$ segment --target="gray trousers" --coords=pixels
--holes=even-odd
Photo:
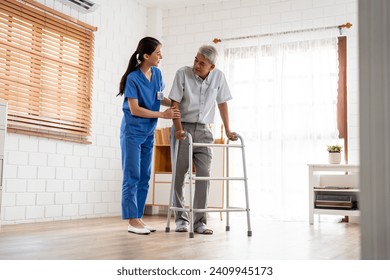
[[[180,140],[179,142],[174,189],[173,206],[183,208],[185,204],[184,197],[184,186],[186,175],[189,169],[189,142],[188,137],[184,140]],[[193,164],[195,167],[196,176],[205,177],[210,177],[210,169],[212,157],[212,151],[211,147],[193,147]],[[183,130],[191,134],[194,143],[213,143],[214,139],[209,125],[196,123],[188,123],[182,122]],[[204,209],[207,207],[207,203],[209,191],[209,181],[195,181],[195,188],[193,206],[194,209]],[[194,229],[207,224],[206,213],[195,213],[194,218]],[[178,225],[184,222],[188,224],[189,220],[188,212],[180,211],[175,211],[175,222]],[[174,136],[175,128],[172,126],[171,133],[171,156],[172,160],[175,160],[175,146],[176,140]]]

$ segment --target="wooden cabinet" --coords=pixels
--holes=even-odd
[[[314,214],[323,215],[359,216],[360,216],[359,203],[359,165],[337,164],[309,164],[309,223],[314,224]]]
[[[170,128],[161,128],[156,130],[154,153],[154,157],[151,188],[147,202],[148,205],[159,206],[168,206],[169,202],[169,198],[172,179],[171,153],[169,140]],[[224,190],[223,186],[224,182],[211,180],[210,183],[208,206],[215,208],[223,208],[224,206],[223,192]],[[217,147],[213,147],[213,158],[211,166],[211,176],[220,177],[224,176],[225,149]],[[185,191],[185,199],[186,203],[189,203],[189,187],[188,182],[186,182]],[[222,139],[218,139],[219,143]]]

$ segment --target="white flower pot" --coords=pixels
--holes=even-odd
[[[328,160],[330,164],[340,164],[341,160],[341,153],[336,152],[334,153],[330,153],[329,151],[328,156]]]

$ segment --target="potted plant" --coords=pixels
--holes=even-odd
[[[341,152],[343,147],[337,144],[335,145],[327,145],[328,156],[328,160],[330,164],[340,164],[341,160]]]

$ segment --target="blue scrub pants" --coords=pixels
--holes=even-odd
[[[154,134],[148,135],[137,135],[126,133],[122,133],[120,137],[122,156],[123,182],[122,183],[122,219],[141,218],[143,217],[145,205],[149,187],[149,182],[151,174],[152,157],[154,140]]]

